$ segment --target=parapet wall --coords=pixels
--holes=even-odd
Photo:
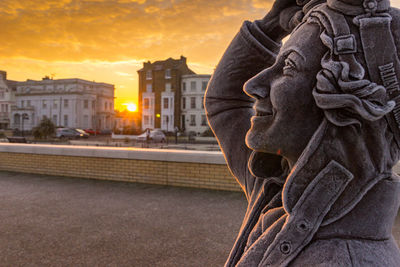
[[[2,143],[0,147],[0,170],[40,174],[120,181],[200,188],[235,191],[241,191],[239,186],[229,171],[221,152],[190,151],[178,150],[163,150],[131,148],[92,147],[82,146],[39,145],[35,144],[16,144]]]

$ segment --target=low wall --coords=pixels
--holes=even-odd
[[[93,147],[81,146],[40,145],[34,144],[15,144],[1,143],[0,148],[0,170],[40,174],[97,179],[155,184],[213,189],[235,191],[241,190],[229,171],[221,152],[190,151],[176,150],[164,150],[132,148]]]

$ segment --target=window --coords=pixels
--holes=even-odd
[[[190,115],[190,126],[196,126],[196,115]]]
[[[163,117],[162,124],[167,127],[168,127],[169,119],[170,118],[166,115],[163,115]]]
[[[149,98],[144,98],[143,103],[143,109],[149,109],[150,105],[149,100]]]
[[[201,115],[201,126],[207,126],[207,122],[206,115]]]
[[[183,82],[183,89],[182,87],[184,93],[185,91],[186,93],[186,82]]]
[[[92,109],[95,109],[96,105],[96,101],[94,99],[92,102]]]
[[[58,108],[58,101],[57,100],[53,100],[53,108]]]
[[[149,116],[148,115],[144,115],[144,119],[142,120],[144,120],[144,124],[147,125],[149,124]]]
[[[5,93],[6,92],[2,91],[0,93],[0,99],[4,99],[5,95]]]
[[[204,108],[204,97],[202,97],[201,106],[203,110]]]
[[[185,115],[182,115],[181,120],[182,118],[182,122],[181,127],[183,129],[185,129],[185,123],[186,123],[185,119]]]
[[[83,118],[83,122],[84,128],[89,128],[88,122],[89,120],[89,116],[88,115],[84,115]]]
[[[169,99],[167,98],[163,98],[163,109],[168,109],[169,108],[169,104],[168,106],[169,102]]]
[[[54,125],[58,125],[57,120],[57,115],[53,115],[52,117],[52,121]]]
[[[89,101],[88,100],[84,100],[84,108],[87,109],[88,109]]]
[[[196,91],[196,81],[191,81],[190,86],[191,87],[191,91]]]
[[[150,70],[149,69],[146,73],[146,80],[151,80],[152,78],[152,71]]]
[[[165,86],[165,91],[167,92],[171,92],[171,83],[166,83]]]
[[[68,127],[68,115],[64,115],[64,126],[67,127]]]
[[[182,109],[186,109],[186,99],[184,96],[182,99]]]
[[[209,82],[203,81],[202,84],[202,91],[205,91],[207,87],[208,83]]]
[[[108,102],[104,102],[104,109],[107,110],[108,108]]]
[[[152,92],[152,84],[150,83],[151,84],[146,84],[146,91],[148,92]]]
[[[170,79],[171,77],[171,69],[166,69],[165,72],[165,77],[166,79]]]
[[[24,100],[22,100],[21,103],[21,107],[24,107]]]
[[[31,105],[31,100],[27,100],[27,106],[30,107]]]
[[[196,98],[195,97],[191,97],[190,100],[190,108],[192,109],[196,109]]]
[[[42,107],[43,109],[47,108],[47,101],[46,100],[42,100]]]
[[[68,108],[69,104],[69,100],[67,99],[65,99],[64,102],[64,108]]]

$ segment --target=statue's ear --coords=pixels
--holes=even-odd
[[[282,164],[283,158],[280,156],[267,153],[253,151],[249,159],[248,167],[252,175],[262,178],[273,177],[278,177],[282,175],[284,171]]]

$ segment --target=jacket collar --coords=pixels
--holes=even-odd
[[[327,225],[341,218],[348,213],[377,182],[383,179],[391,176],[391,166],[382,166],[382,162],[376,162],[371,152],[371,144],[366,143],[367,138],[365,133],[354,133],[355,129],[350,127],[339,127],[335,126],[324,119],[300,157],[287,178],[282,194],[283,205],[286,211],[290,214],[300,199],[303,198],[307,188],[333,160],[335,162],[335,166],[339,166],[338,176],[344,172],[354,177],[339,194],[337,200],[333,204],[324,219],[321,225]],[[331,179],[336,179],[332,175]]]

